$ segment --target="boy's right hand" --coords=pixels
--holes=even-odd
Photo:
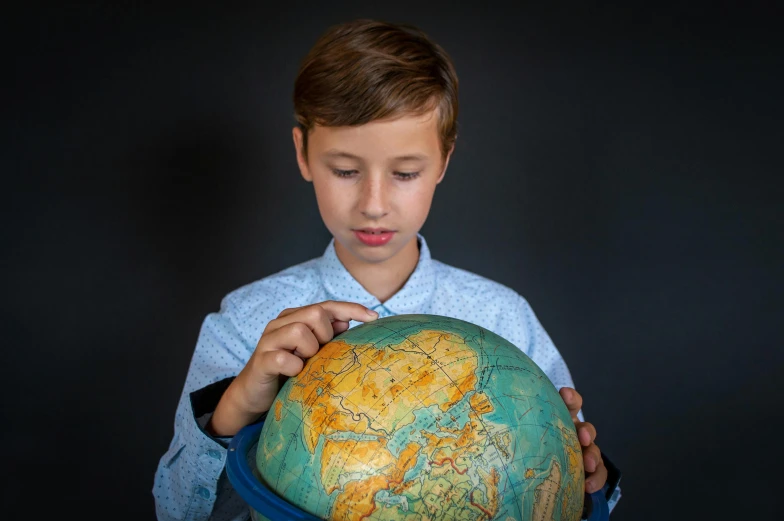
[[[334,336],[347,330],[350,320],[369,322],[379,317],[377,313],[357,303],[337,301],[326,301],[302,307],[285,309],[267,325],[249,361],[224,393],[206,427],[207,432],[216,437],[233,437],[241,428],[255,421],[271,407],[279,389],[281,376],[289,377],[295,376],[303,369],[306,359],[314,355],[322,345],[330,341]]]

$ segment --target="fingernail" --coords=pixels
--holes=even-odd
[[[378,316],[378,314],[376,311],[369,309],[367,309],[367,312],[369,316],[373,316],[374,317]]]

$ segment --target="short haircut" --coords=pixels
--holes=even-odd
[[[458,80],[454,65],[448,54],[421,30],[408,24],[396,24],[377,20],[359,19],[330,27],[319,38],[303,60],[295,81],[293,98],[296,121],[303,132],[305,153],[307,158],[307,134],[316,126],[354,126],[385,118],[423,114],[437,108],[438,125],[443,159],[452,148],[457,136],[458,96]]]

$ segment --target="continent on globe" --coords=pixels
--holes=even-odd
[[[580,520],[583,505],[584,477],[581,449],[571,417],[556,388],[538,366],[516,346],[485,328],[453,318],[423,314],[386,317],[357,326],[335,337],[307,361],[302,371],[283,385],[262,428],[256,454],[256,466],[260,479],[281,497],[305,511],[325,520],[485,520],[516,520],[559,521]]]

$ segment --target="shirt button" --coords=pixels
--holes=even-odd
[[[212,449],[208,451],[208,455],[214,459],[219,460],[221,459],[221,455],[219,451]]]
[[[210,493],[207,489],[203,487],[199,487],[196,492],[200,496],[205,499],[207,499],[210,497]]]

